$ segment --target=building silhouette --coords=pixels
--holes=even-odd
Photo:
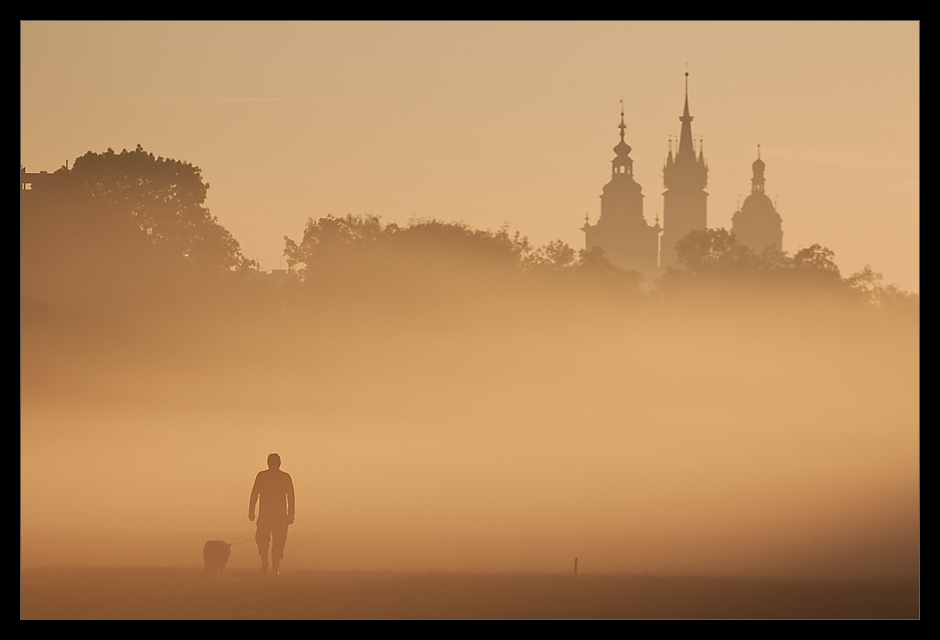
[[[660,228],[658,223],[650,227],[643,215],[643,196],[641,187],[635,180],[633,174],[633,161],[629,156],[631,148],[624,140],[625,131],[624,112],[621,108],[620,141],[613,149],[616,155],[612,161],[612,178],[602,189],[600,219],[592,226],[587,219],[582,229],[585,233],[586,248],[589,252],[596,247],[601,248],[608,260],[620,268],[639,271],[645,275],[655,275],[658,268],[659,238]]]
[[[707,186],[708,169],[701,143],[697,154],[693,142],[688,93],[688,75],[686,71],[684,109],[680,117],[681,129],[675,154],[671,142],[663,170],[664,183],[662,228],[657,217],[654,227],[647,224],[642,212],[643,198],[641,187],[633,178],[633,162],[629,155],[631,148],[624,140],[624,112],[621,108],[620,143],[615,146],[611,181],[604,186],[601,198],[601,214],[597,224],[591,225],[587,219],[584,225],[586,251],[599,247],[611,262],[620,268],[639,271],[649,280],[659,275],[664,269],[677,263],[676,244],[693,231],[704,231],[707,227]],[[758,159],[753,164],[752,192],[733,218],[733,230],[739,243],[759,253],[769,246],[782,251],[782,220],[764,191],[764,165],[758,149]]]
[[[35,188],[44,186],[52,175],[45,171],[41,171],[37,173],[31,173],[27,172],[26,168],[21,166],[21,196],[26,192],[30,192]]]
[[[663,207],[663,231],[661,244],[660,267],[667,267],[676,263],[675,245],[692,231],[707,229],[706,206],[707,193],[705,191],[708,170],[701,147],[697,156],[694,149],[691,127],[693,118],[690,114],[688,95],[688,72],[686,72],[685,100],[683,114],[679,119],[682,123],[677,152],[674,157],[670,147],[663,171],[665,188]]]
[[[782,250],[782,219],[771,200],[765,193],[764,163],[760,157],[760,150],[758,145],[758,158],[753,164],[752,191],[738,211],[732,217],[732,230],[739,244],[746,246],[759,254],[768,249],[778,252]]]

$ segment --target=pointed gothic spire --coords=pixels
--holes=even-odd
[[[682,124],[678,150],[676,160],[687,157],[691,160],[695,160],[695,155],[691,130],[691,123],[693,119],[689,112],[688,89],[688,78],[689,74],[686,70],[685,77],[685,100],[683,114],[680,118]]]

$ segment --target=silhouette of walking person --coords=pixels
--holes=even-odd
[[[271,453],[267,459],[268,469],[258,473],[251,492],[248,517],[250,521],[255,521],[255,505],[260,499],[256,534],[255,538],[262,561],[261,572],[265,573],[268,569],[268,549],[269,541],[273,542],[271,557],[273,574],[278,574],[280,561],[282,559],[289,525],[293,523],[295,511],[295,497],[291,476],[280,470],[281,460],[277,453]]]

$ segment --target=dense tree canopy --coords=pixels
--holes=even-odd
[[[816,244],[801,250],[791,257],[787,253],[770,250],[758,254],[749,248],[738,244],[734,234],[722,228],[691,232],[676,245],[678,268],[667,269],[666,278],[693,278],[703,281],[726,281],[761,280],[766,284],[770,275],[787,278],[792,281],[814,282],[839,286],[842,282],[840,271],[834,260],[834,253],[829,249]]]
[[[740,290],[745,287],[750,291],[772,293],[782,291],[801,294],[820,294],[834,299],[867,302],[879,307],[917,307],[917,296],[903,292],[895,285],[881,285],[882,276],[867,266],[861,271],[843,279],[832,250],[817,244],[801,249],[791,256],[787,253],[769,250],[759,254],[746,247],[737,244],[734,234],[723,228],[692,232],[677,244],[678,267],[668,268],[659,283],[660,289],[668,293],[680,291],[712,291],[715,285]]]
[[[204,206],[208,185],[203,181],[200,169],[187,162],[154,156],[139,145],[135,150],[116,153],[111,149],[99,154],[90,151],[76,160],[72,167],[59,169],[23,201],[24,225],[32,230],[38,224],[48,232],[53,228],[68,228],[74,242],[80,239],[99,245],[121,243],[154,248],[156,256],[181,258],[191,263],[212,269],[231,270],[246,264],[236,240]]]
[[[412,220],[404,227],[394,224],[383,225],[377,216],[355,216],[335,217],[331,215],[318,219],[309,219],[300,244],[285,236],[285,253],[289,266],[299,272],[305,282],[319,284],[342,273],[348,279],[352,273],[371,273],[371,280],[392,281],[406,279],[414,284],[432,281],[440,284],[446,279],[453,283],[496,278],[505,283],[505,277],[529,275],[542,282],[603,283],[633,293],[639,293],[640,274],[619,269],[609,262],[599,249],[589,252],[575,250],[559,239],[536,249],[520,233],[510,234],[507,225],[494,232],[474,229],[463,223],[449,223],[436,220]]]
[[[514,263],[529,249],[527,241],[518,235],[511,237],[505,228],[497,232],[475,230],[462,223],[447,223],[435,220],[413,220],[403,228],[395,224],[383,225],[377,215],[355,216],[350,214],[344,217],[325,216],[317,220],[309,219],[300,244],[285,236],[285,254],[290,267],[298,266],[302,270],[315,270],[344,257],[383,254],[407,253],[414,256],[436,259],[442,256],[458,261],[478,258],[501,264]]]

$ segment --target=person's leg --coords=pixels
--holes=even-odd
[[[278,573],[280,561],[283,558],[283,554],[286,541],[288,526],[286,523],[280,523],[272,529],[272,568],[275,573]]]
[[[268,548],[270,533],[268,527],[264,526],[259,522],[257,526],[255,540],[257,544],[259,553],[262,562],[261,567],[261,573],[266,572],[268,567]]]

